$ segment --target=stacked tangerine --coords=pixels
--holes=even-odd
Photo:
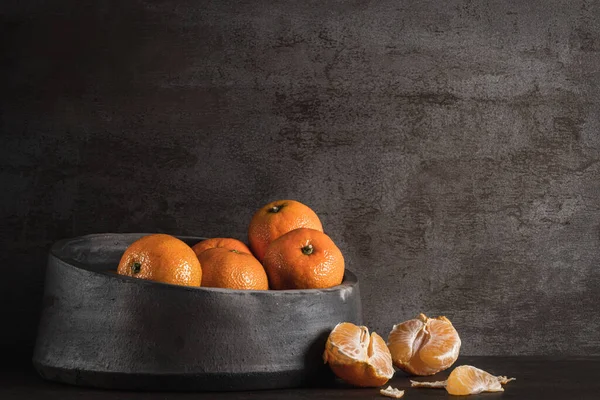
[[[264,290],[307,289],[328,288],[341,284],[345,267],[342,253],[329,236],[325,234],[320,220],[316,213],[306,205],[294,200],[278,200],[270,203],[259,209],[251,219],[248,230],[249,247],[241,241],[231,238],[215,238],[204,240],[191,247],[179,239],[165,234],[148,235],[136,241],[127,248],[120,261],[117,272],[122,275],[176,285],[212,287],[243,290]]]

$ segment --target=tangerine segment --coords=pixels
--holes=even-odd
[[[417,318],[395,325],[389,335],[388,340],[388,346],[392,355],[393,362],[396,367],[414,375],[432,375],[450,367],[458,358],[461,342],[457,332],[450,322],[446,317],[429,318],[421,313]]]
[[[329,335],[323,356],[324,360],[338,377],[355,386],[368,387],[374,387],[383,385],[393,376],[394,372],[390,353],[383,339],[374,332],[369,335],[369,330],[364,326],[359,326],[346,322],[337,325]]]
[[[504,391],[501,384],[505,384],[516,378],[508,378],[504,376],[494,376],[485,371],[469,365],[464,365],[456,368],[452,371],[447,380],[446,389],[450,395],[463,395],[476,394],[484,392],[499,392]]]

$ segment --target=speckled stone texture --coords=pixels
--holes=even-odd
[[[46,254],[51,243],[61,238],[97,232],[151,232],[244,238],[248,222],[259,205],[280,198],[294,198],[312,206],[360,279],[365,323],[386,337],[393,324],[423,313],[449,316],[463,338],[462,354],[600,354],[600,249],[600,4],[592,1],[255,1],[203,0],[11,1],[0,3],[0,40],[2,61],[0,174],[3,191],[0,203],[3,276],[0,282],[0,311],[9,328],[0,329],[0,347],[20,350],[29,358],[38,319]]]

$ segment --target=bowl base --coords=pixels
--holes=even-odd
[[[331,372],[327,370],[312,374],[305,370],[230,374],[224,373],[186,374],[156,374],[99,372],[83,370],[72,370],[45,365],[34,361],[34,367],[41,377],[48,380],[73,385],[106,389],[141,391],[163,391],[167,392],[180,391],[238,391],[261,390],[303,387],[318,387],[329,386],[334,378]]]

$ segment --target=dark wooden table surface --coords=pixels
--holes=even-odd
[[[474,365],[496,375],[506,375],[518,379],[506,385],[504,393],[490,393],[471,396],[468,399],[520,399],[529,400],[542,399],[546,400],[559,399],[600,399],[600,357],[555,358],[551,357],[461,357],[455,365]],[[194,399],[327,399],[385,399],[376,388],[362,389],[352,388],[342,383],[326,388],[296,389],[243,392],[211,393],[180,393],[164,392],[146,393],[98,390],[57,384],[45,381],[38,377],[32,369],[6,368],[0,372],[0,399],[5,400],[20,399],[68,400],[72,399],[143,400]],[[398,371],[389,384],[400,389],[407,389],[403,399],[411,400],[428,399],[443,399],[452,397],[443,390],[410,388],[409,377]],[[446,378],[448,371],[429,378],[421,378],[418,380],[441,380]]]

